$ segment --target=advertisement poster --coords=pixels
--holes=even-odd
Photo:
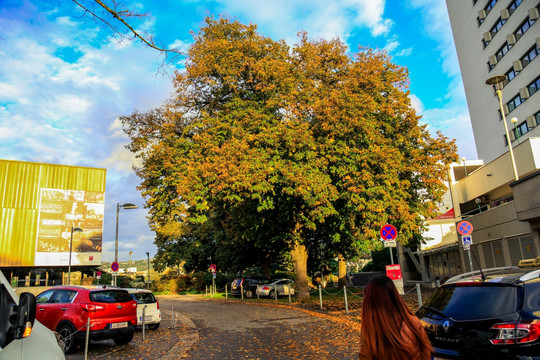
[[[38,226],[35,259],[35,265],[68,265],[69,259],[71,236],[72,238],[72,265],[101,265],[102,240],[104,211],[104,193],[79,190],[41,189]],[[72,228],[83,230],[79,231],[75,230],[72,235]]]

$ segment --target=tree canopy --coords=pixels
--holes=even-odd
[[[340,40],[309,39],[307,33],[300,33],[298,43],[290,47],[283,41],[275,41],[258,33],[257,27],[226,18],[207,18],[189,50],[184,70],[176,73],[174,78],[175,94],[161,107],[146,113],[136,112],[121,119],[131,142],[128,146],[143,162],[136,170],[142,181],[140,187],[147,201],[151,225],[158,235],[160,251],[174,242],[183,251],[204,246],[216,249],[247,249],[259,265],[285,251],[289,252],[293,263],[300,297],[308,295],[306,267],[308,250],[349,256],[377,247],[380,229],[385,223],[393,224],[399,231],[398,241],[404,244],[420,241],[425,219],[435,215],[436,205],[444,191],[448,165],[457,159],[456,144],[440,134],[434,137],[421,125],[408,97],[408,77],[406,69],[393,63],[385,52],[362,48],[352,55]]]

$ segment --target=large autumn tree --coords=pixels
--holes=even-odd
[[[419,240],[424,219],[434,214],[435,204],[443,196],[447,165],[457,159],[455,143],[438,134],[435,138],[421,125],[408,97],[407,70],[392,63],[384,52],[363,49],[352,55],[340,40],[314,40],[301,33],[297,44],[290,48],[284,41],[275,41],[259,34],[255,25],[246,25],[234,20],[208,18],[204,27],[195,35],[184,70],[177,73],[174,80],[175,94],[165,105],[147,113],[136,113],[122,118],[125,130],[132,140],[129,147],[143,162],[136,170],[142,181],[140,188],[147,200],[151,224],[161,238],[190,241],[227,243],[231,247],[250,247],[263,258],[277,251],[289,250],[293,262],[300,297],[308,296],[306,262],[309,248],[323,248],[347,257],[360,249],[370,249],[377,241],[380,228],[387,222],[397,227],[401,244]]]

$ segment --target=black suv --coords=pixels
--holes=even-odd
[[[497,268],[472,272],[456,276],[439,286],[427,302],[416,313],[421,320],[433,347],[434,359],[515,359],[540,360],[540,267],[531,266],[527,268],[513,267]],[[540,257],[532,261],[540,263]]]
[[[248,298],[252,298],[256,293],[257,285],[269,282],[263,279],[249,278],[237,278],[232,281],[231,287],[231,295],[239,297],[241,296],[241,289],[243,289],[244,297]]]

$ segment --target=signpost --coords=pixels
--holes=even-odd
[[[470,267],[470,271],[473,271],[473,268],[471,254],[470,245],[472,245],[472,238],[473,226],[470,222],[466,221],[462,221],[457,224],[457,230],[458,232],[461,236],[463,247],[463,249],[467,251],[468,253],[469,263]]]
[[[384,241],[384,246],[387,247],[396,247],[397,245],[395,239],[397,236],[397,230],[393,225],[387,224],[381,228],[380,233],[381,237]],[[394,264],[392,249],[390,249],[390,253],[391,263]]]
[[[394,265],[393,252],[392,248],[397,246],[396,240],[397,234],[397,230],[393,225],[387,224],[381,228],[380,233],[381,237],[384,241],[384,247],[390,247],[390,253],[391,265],[386,266],[386,275],[392,279],[397,289],[400,294],[404,294],[404,288],[403,281],[401,273],[401,269],[398,257],[398,264]]]
[[[114,263],[113,261],[111,265],[112,275],[114,279],[118,276],[119,268],[119,263],[115,261]],[[115,284],[116,284],[116,281],[112,282]]]
[[[217,268],[215,264],[211,264],[210,266],[210,270],[211,270],[213,276],[212,277],[212,293],[214,297],[216,291],[215,290],[215,281]]]

